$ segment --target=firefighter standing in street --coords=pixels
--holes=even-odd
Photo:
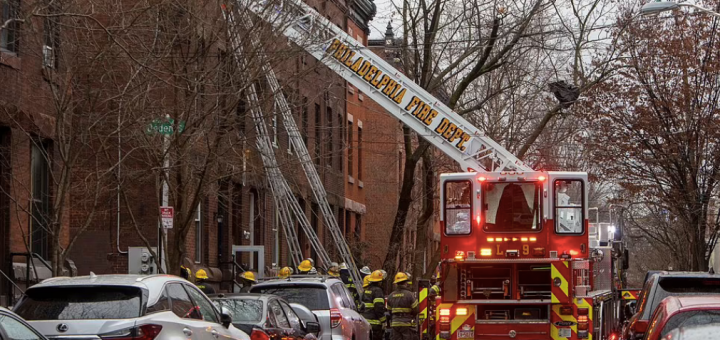
[[[340,278],[345,285],[347,289],[351,292],[354,302],[356,306],[360,306],[361,302],[359,297],[354,283],[346,263],[340,263]]]
[[[253,285],[257,283],[257,281],[255,277],[255,274],[251,271],[244,271],[240,276],[240,280],[242,284],[242,288],[240,289],[240,293],[249,293],[252,286]]]
[[[183,265],[181,265],[181,267],[180,276],[184,279],[190,281],[192,274],[189,268],[188,268]]]
[[[389,295],[388,300],[388,308],[391,312],[391,327],[392,331],[391,340],[413,340],[418,339],[417,333],[413,326],[413,322],[418,313],[418,307],[419,303],[413,294],[408,288],[408,277],[403,271],[396,274],[393,284],[397,286],[396,290]]]
[[[196,272],[195,277],[196,281],[196,285],[201,291],[207,295],[216,293],[213,287],[209,285],[206,281],[208,278],[206,271],[204,269],[200,269]]]
[[[385,332],[383,326],[386,320],[385,311],[386,313],[384,294],[380,285],[383,279],[382,273],[378,270],[377,270],[364,278],[363,286],[365,289],[362,299],[364,304],[364,311],[362,315],[368,322],[371,326],[371,340],[382,340]]]

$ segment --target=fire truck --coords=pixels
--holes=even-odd
[[[343,78],[459,164],[466,172],[440,175],[441,207],[441,293],[435,304],[435,338],[460,340],[471,339],[613,339],[619,326],[618,271],[623,261],[616,237],[603,241],[600,229],[588,223],[588,175],[582,172],[535,171],[391,65],[300,0],[239,0],[237,9],[248,10],[271,25],[289,40],[301,47]]]

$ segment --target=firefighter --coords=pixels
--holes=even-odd
[[[195,283],[198,288],[204,293],[208,295],[213,294],[215,294],[215,289],[205,281],[209,278],[208,277],[206,272],[204,269],[200,269],[196,272],[195,277]]]
[[[300,275],[307,275],[313,267],[311,261],[308,259],[304,260],[303,260],[298,267],[298,271]]]
[[[435,298],[440,295],[441,289],[439,285],[440,275],[438,272],[437,274],[432,277],[432,281],[433,285],[430,288],[428,292],[428,298],[430,302],[433,306],[435,302]]]
[[[346,263],[342,262],[340,266],[340,277],[347,289],[351,292],[354,302],[356,306],[360,306],[361,302],[358,295],[356,288]]]
[[[180,272],[180,277],[181,277],[186,280],[190,281],[192,274],[189,268],[188,268],[183,265],[181,265]]]
[[[244,271],[240,276],[240,280],[242,284],[242,288],[240,289],[240,293],[249,293],[251,289],[252,286],[257,283],[257,281],[255,277],[255,274],[251,271]]]
[[[340,268],[338,264],[334,262],[333,261],[330,265],[330,266],[327,271],[328,275],[329,275],[333,277],[340,277]]]
[[[414,320],[418,313],[418,307],[419,303],[412,293],[408,288],[408,278],[407,274],[399,271],[396,275],[393,283],[397,286],[396,290],[389,295],[388,300],[388,308],[391,312],[391,318],[392,340],[412,340],[418,338],[416,331],[413,327]]]
[[[372,272],[368,266],[363,266],[360,271],[361,276],[363,279],[367,276],[369,276]]]
[[[371,340],[382,340],[385,331],[383,326],[386,320],[386,310],[383,289],[379,286],[383,279],[382,273],[378,270],[363,278],[363,287],[365,288],[362,300],[364,304],[364,310],[362,315],[368,322],[371,326]]]
[[[287,267],[284,267],[279,271],[278,276],[281,279],[285,279],[289,277],[293,272],[292,268],[285,266]]]

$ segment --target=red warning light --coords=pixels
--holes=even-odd
[[[480,177],[479,177],[476,179],[480,182],[483,182],[487,180],[487,178],[482,176]]]
[[[544,176],[540,176],[539,175],[538,180],[542,182],[546,180],[546,177]]]

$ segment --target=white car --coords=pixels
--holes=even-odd
[[[141,276],[137,275],[93,275],[80,277],[62,277],[48,279],[28,289],[25,296],[16,304],[14,311],[50,340],[164,340],[168,339],[211,340],[223,339],[250,340],[248,335],[232,326],[230,316],[226,313],[221,313],[213,303],[193,284],[176,276],[166,275]]]

